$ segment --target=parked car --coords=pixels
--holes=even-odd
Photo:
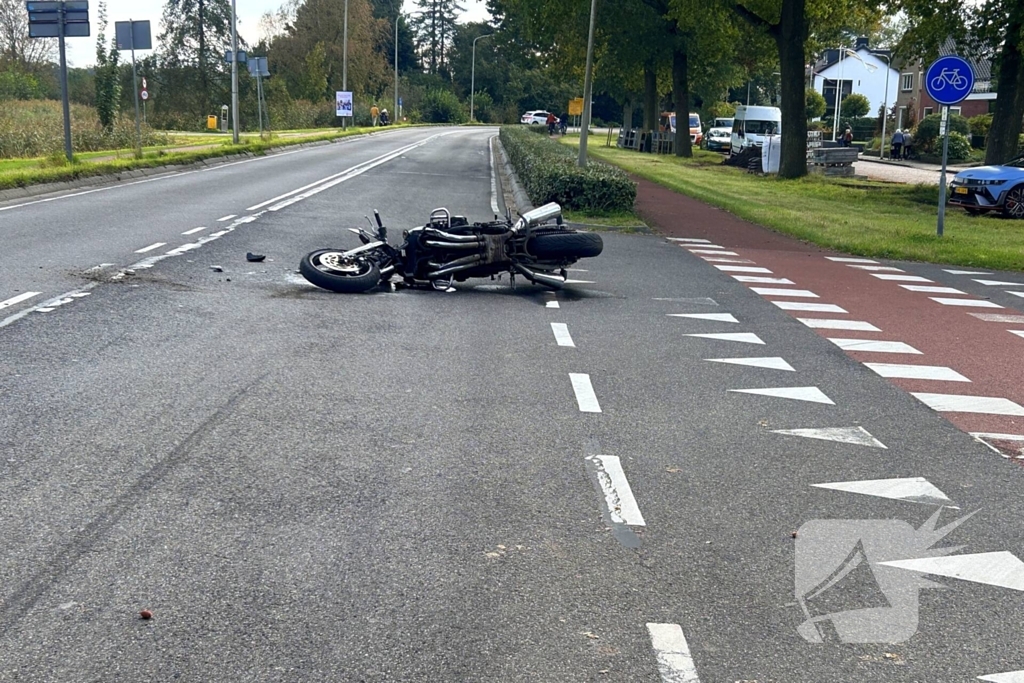
[[[709,129],[704,139],[704,147],[710,151],[729,152],[731,147],[731,143],[732,123],[730,119],[725,119],[730,122],[724,126],[717,125],[718,121],[722,121],[722,119],[716,119],[716,125]]]
[[[531,110],[523,114],[521,118],[521,124],[546,124],[549,112],[542,110]]]
[[[998,210],[1008,218],[1024,218],[1024,154],[1004,164],[971,168],[957,173],[951,183],[951,193],[948,201],[950,205],[963,207],[969,214],[976,215]]]
[[[704,137],[699,116],[697,113],[689,113],[689,127],[691,144],[695,146],[700,146]],[[668,132],[675,133],[676,129],[676,114],[672,112],[663,112],[660,117],[662,132]]]

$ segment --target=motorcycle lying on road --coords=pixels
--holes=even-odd
[[[403,232],[404,242],[399,248],[390,245],[379,213],[374,211],[377,227],[376,234],[360,228],[349,228],[364,242],[362,246],[350,250],[322,249],[309,253],[300,261],[300,273],[312,284],[335,292],[352,293],[367,291],[398,276],[409,286],[432,286],[436,289],[446,289],[469,278],[492,277],[508,271],[514,287],[516,275],[521,275],[529,281],[553,289],[561,289],[567,278],[566,269],[579,259],[598,256],[604,247],[600,235],[569,229],[563,225],[560,206],[553,202],[526,213],[513,223],[511,216],[496,221],[470,224],[465,217],[452,215],[446,208],[433,210],[427,224]]]

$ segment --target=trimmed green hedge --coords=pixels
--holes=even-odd
[[[577,155],[573,150],[547,137],[530,133],[527,126],[507,126],[500,129],[500,139],[516,173],[531,201],[538,206],[548,202],[557,202],[565,209],[581,211],[617,211],[632,210],[636,195],[636,186],[623,171],[592,159],[582,170],[576,165]]]

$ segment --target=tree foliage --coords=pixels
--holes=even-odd
[[[805,99],[806,117],[808,121],[822,117],[825,113],[827,109],[827,103],[823,95],[816,90],[810,88],[806,90]]]
[[[866,96],[860,93],[852,93],[842,98],[841,105],[841,113],[844,117],[857,118],[867,115],[871,108],[870,102]]]
[[[418,39],[418,44],[424,65],[430,74],[447,73],[451,50],[457,30],[456,23],[459,13],[466,9],[456,0],[415,0],[419,11],[413,20],[412,24]]]
[[[106,40],[105,32],[108,26],[106,2],[101,0],[98,6],[98,13],[96,52],[96,64],[94,81],[95,87],[95,100],[98,117],[103,128],[107,131],[112,131],[117,117],[121,92],[118,70],[119,52],[116,45],[116,41],[112,41],[109,52],[105,44]]]

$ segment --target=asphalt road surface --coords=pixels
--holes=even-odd
[[[450,293],[402,290],[340,296],[307,285],[295,271],[301,255],[316,248],[357,244],[343,227],[362,224],[375,207],[392,229],[417,225],[438,205],[479,220],[492,217],[491,128],[398,131],[194,172],[0,206],[0,681],[595,681],[769,683],[1022,681],[1024,665],[1024,478],[1016,457],[993,449],[861,358],[834,333],[797,319],[845,320],[842,337],[866,339],[869,310],[795,312],[772,301],[841,305],[849,277],[877,286],[882,329],[899,321],[885,306],[932,294],[906,290],[864,271],[807,249],[798,269],[783,248],[743,242],[738,231],[710,240],[707,222],[669,211],[664,235],[605,234],[605,254],[579,263],[570,288],[557,294],[505,280],[468,282]],[[980,320],[965,312],[941,325],[1000,324],[999,364],[976,379],[997,390],[1024,355],[1023,325]],[[1012,287],[919,265],[942,285],[998,294],[1001,315],[1023,314]],[[263,263],[246,262],[247,251],[268,255]]]

